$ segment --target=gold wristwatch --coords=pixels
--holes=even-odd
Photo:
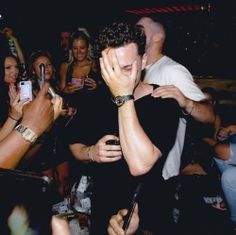
[[[24,126],[20,124],[16,126],[15,129],[17,131],[20,133],[21,133],[21,134],[24,139],[32,144],[36,141],[38,137],[35,133],[34,131],[27,127],[24,127]]]

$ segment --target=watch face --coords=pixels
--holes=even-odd
[[[134,99],[133,95],[126,95],[124,96],[116,96],[113,101],[118,107],[122,106],[125,102],[129,100]]]
[[[123,97],[119,96],[118,95],[115,99],[115,104],[116,102],[117,106],[121,106],[124,102],[124,101]]]

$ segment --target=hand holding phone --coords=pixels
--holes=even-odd
[[[122,227],[125,232],[126,232],[129,226],[132,216],[134,212],[135,207],[137,203],[137,199],[141,189],[142,185],[142,183],[139,183],[133,195],[133,198],[129,208],[128,207],[128,212],[126,216],[125,217],[123,227]]]
[[[115,139],[109,139],[111,140],[107,140],[106,143],[108,145],[120,145],[120,141]],[[111,134],[114,135],[118,137],[118,134],[116,133]]]
[[[85,86],[84,85],[84,79],[82,78],[72,78],[72,79],[71,83],[74,84],[76,84],[80,86],[81,87]]]
[[[31,81],[21,81],[19,82],[20,96],[20,100],[29,99],[31,102],[32,100],[32,85]]]
[[[41,89],[45,81],[45,66],[42,62],[39,66],[40,70],[40,80],[39,83]]]

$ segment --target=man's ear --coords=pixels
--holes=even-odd
[[[147,61],[147,55],[145,52],[142,57],[142,70],[145,69]]]
[[[162,32],[158,32],[153,35],[153,40],[154,42],[158,42],[164,39],[164,34]]]

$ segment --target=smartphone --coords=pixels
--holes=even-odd
[[[45,81],[45,66],[42,62],[39,66],[40,70],[40,76],[39,85],[41,89]]]
[[[29,101],[32,101],[32,85],[31,81],[21,81],[19,82],[20,96],[20,100],[27,99],[27,98],[31,100]]]
[[[139,183],[137,186],[137,187],[133,195],[133,197],[129,208],[128,209],[128,214],[125,216],[124,221],[123,227],[122,227],[125,232],[126,232],[129,226],[129,224],[131,220],[135,207],[137,203],[137,199],[141,189],[142,185],[142,183]]]
[[[51,96],[53,98],[57,95],[53,88],[51,86],[48,88],[48,92]]]
[[[120,145],[120,141],[118,140],[110,139],[112,140],[107,140],[106,143],[108,145]],[[118,137],[119,136],[117,132],[111,134],[114,135]]]
[[[72,78],[72,82],[71,80],[72,84],[76,84],[82,87],[84,86],[84,79],[78,78]]]
[[[107,143],[105,144],[110,145],[120,145],[120,141],[118,140],[109,140],[105,142]]]

